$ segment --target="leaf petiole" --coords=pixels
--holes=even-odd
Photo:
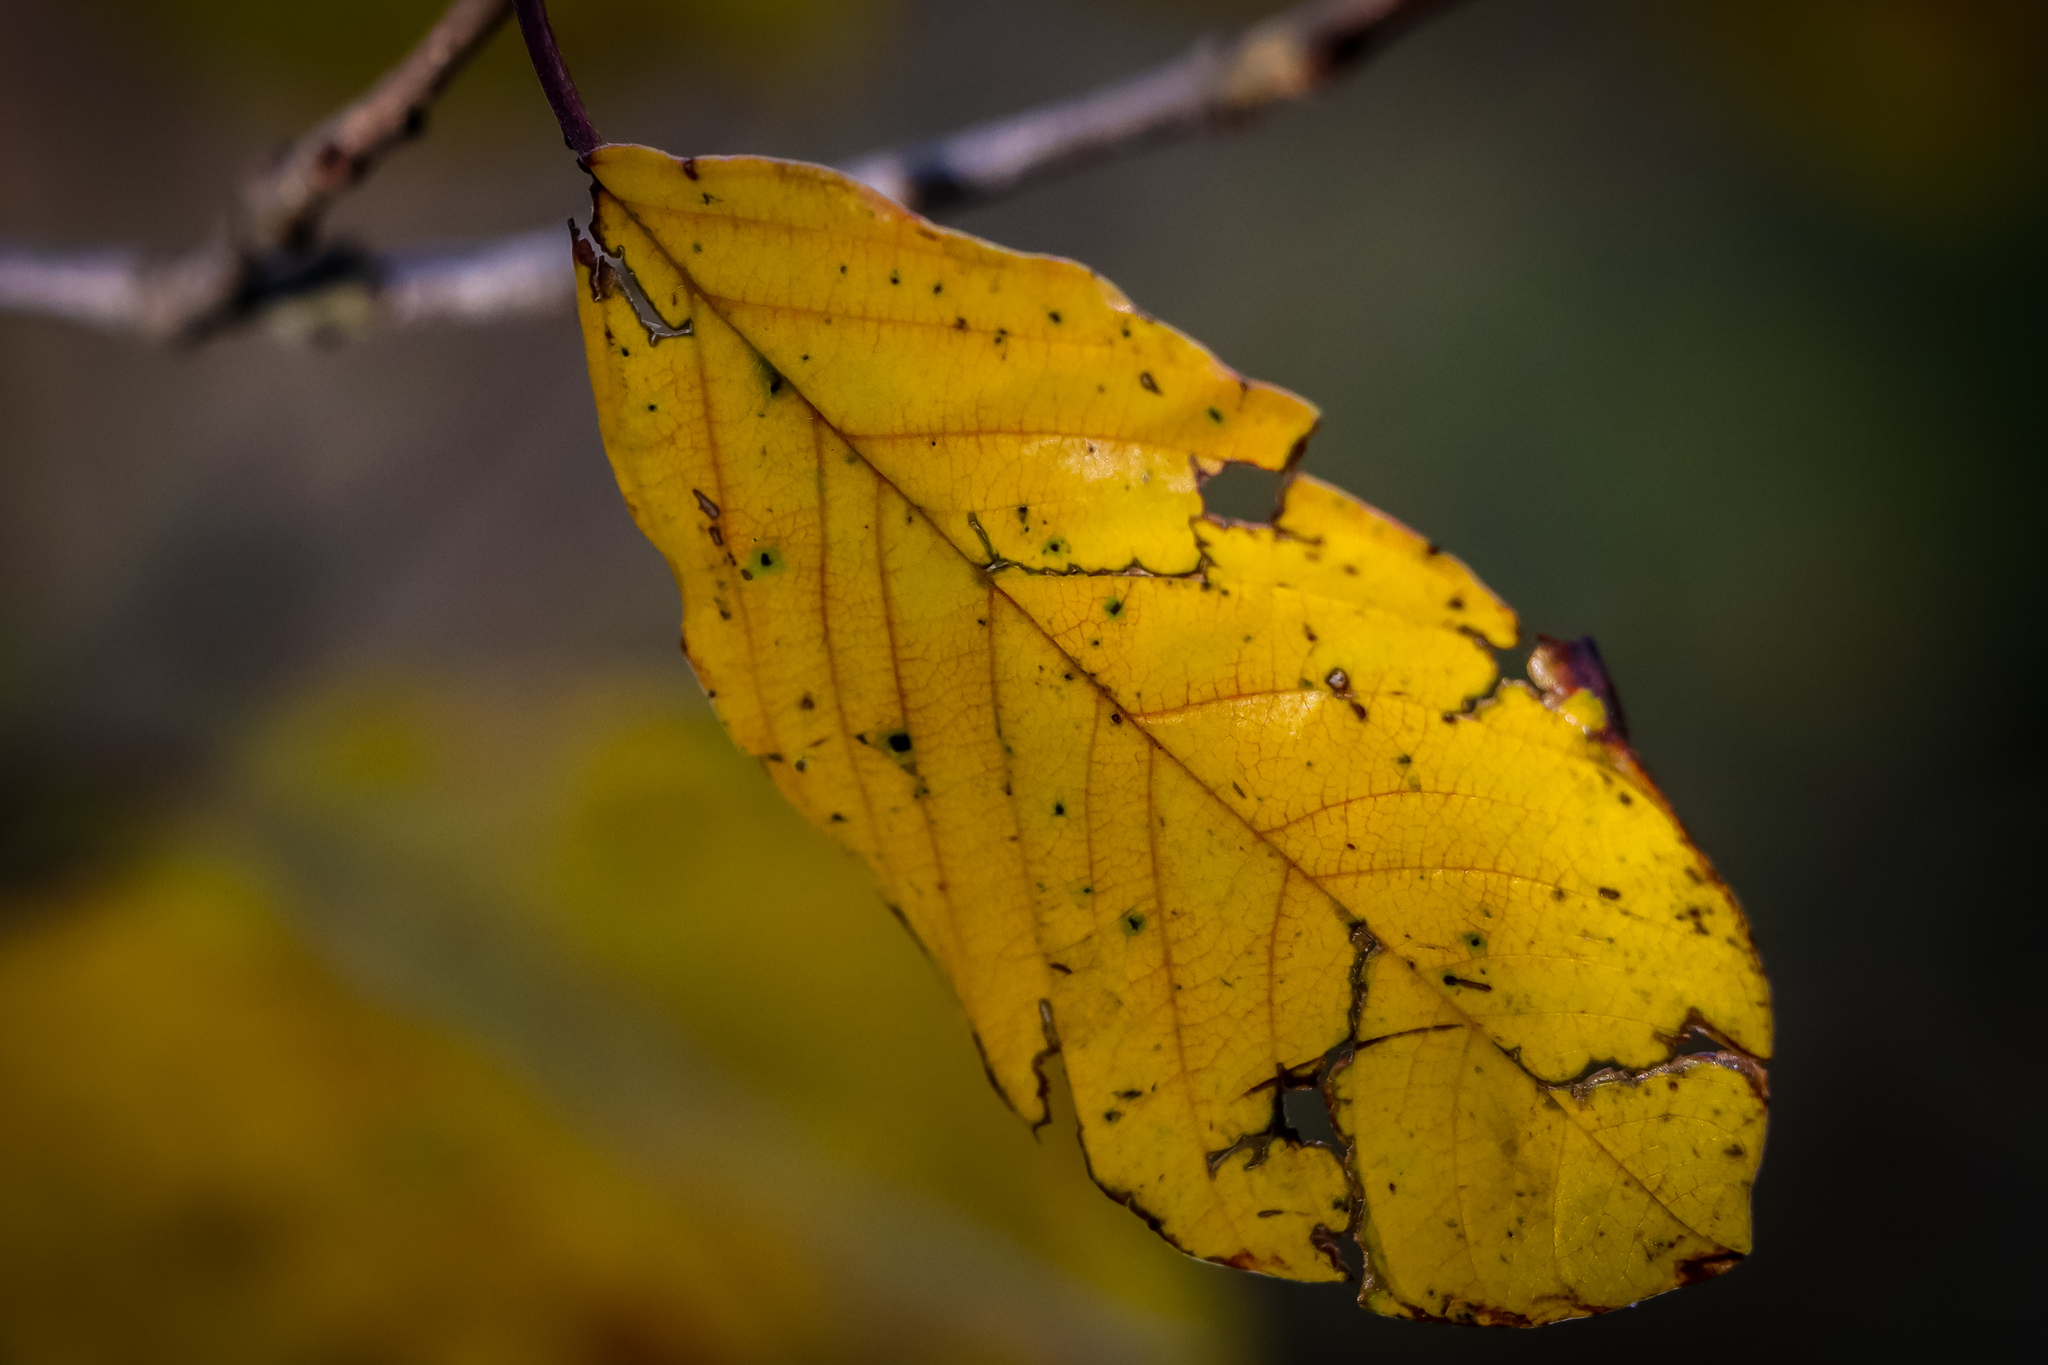
[[[515,10],[533,67],[564,134],[565,143],[581,160],[604,141],[589,118],[578,91],[562,57],[546,13],[545,0],[515,0]]]

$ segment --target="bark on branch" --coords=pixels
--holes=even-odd
[[[571,272],[558,228],[468,246],[370,255],[323,242],[319,230],[329,207],[395,147],[418,132],[431,101],[513,10],[513,0],[456,0],[419,46],[364,97],[309,134],[244,188],[220,236],[191,255],[151,267],[123,250],[52,252],[0,244],[0,310],[58,317],[159,341],[188,342],[260,317],[285,334],[329,338],[376,326],[410,326],[440,321],[480,322],[567,311],[572,303]],[[1147,149],[1169,139],[1239,126],[1267,108],[1312,94],[1443,0],[1309,0],[1222,42],[1205,42],[1175,61],[1093,92],[927,142],[864,156],[845,167],[848,173],[913,209],[933,213],[992,200],[1088,164]]]
[[[47,314],[132,333],[159,342],[194,342],[292,298],[340,283],[362,273],[363,256],[326,244],[321,230],[328,210],[393,150],[422,131],[428,108],[471,56],[491,37],[511,12],[511,0],[455,0],[417,46],[367,93],[298,140],[270,165],[243,185],[211,240],[182,257],[147,266],[133,252],[114,250],[62,254],[0,245],[0,309]]]
[[[848,173],[911,208],[927,213],[995,199],[1081,166],[1144,149],[1170,139],[1240,125],[1273,105],[1298,99],[1322,87],[1435,0],[1313,0],[1278,14],[1223,43],[1206,41],[1180,59],[1080,97],[974,127],[931,142],[863,157],[846,168]]]
[[[308,245],[334,201],[365,177],[388,153],[423,130],[427,111],[465,64],[492,37],[511,11],[511,0],[456,0],[410,53],[361,98],[301,139],[268,171],[244,186],[234,219],[239,244],[258,253]]]

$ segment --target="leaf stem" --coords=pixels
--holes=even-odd
[[[515,12],[537,77],[562,130],[566,144],[581,160],[603,142],[588,115],[578,91],[562,57],[546,13],[545,0],[515,0]]]

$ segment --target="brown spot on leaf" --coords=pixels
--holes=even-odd
[[[1679,1263],[1677,1268],[1680,1283],[1684,1285],[1696,1284],[1719,1276],[1734,1268],[1743,1258],[1742,1254],[1731,1250],[1722,1250],[1695,1257]]]
[[[1568,641],[1540,635],[1527,663],[1528,675],[1541,691],[1546,705],[1557,708],[1572,694],[1583,689],[1601,700],[1608,723],[1599,736],[1627,742],[1628,734],[1623,708],[1594,641],[1590,636]]]

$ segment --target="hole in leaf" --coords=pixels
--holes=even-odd
[[[1209,515],[1226,519],[1262,522],[1270,520],[1277,510],[1284,475],[1243,464],[1228,464],[1221,472],[1205,481],[1200,490],[1204,506]]]
[[[1341,1151],[1344,1147],[1331,1122],[1319,1089],[1287,1090],[1282,1097],[1283,1115],[1287,1125],[1307,1141],[1319,1141],[1327,1143]]]

